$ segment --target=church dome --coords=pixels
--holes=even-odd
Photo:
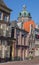
[[[31,17],[30,13],[28,13],[27,9],[26,11],[26,7],[27,6],[23,5],[23,9],[22,12],[19,13],[19,17]]]

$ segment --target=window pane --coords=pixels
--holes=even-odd
[[[7,21],[7,16],[4,16],[4,21]]]
[[[10,58],[10,46],[7,46],[7,48],[6,53],[5,53],[7,58]]]
[[[0,59],[2,55],[2,50],[1,39],[0,41]]]
[[[1,11],[0,13],[0,21],[1,19]]]

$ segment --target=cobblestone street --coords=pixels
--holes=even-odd
[[[0,65],[39,65],[39,57],[37,58],[35,58],[32,60],[20,61],[16,61],[3,63],[0,63]]]
[[[36,63],[28,61],[17,61],[15,62],[10,62],[4,63],[0,63],[0,65],[39,65],[39,63]]]

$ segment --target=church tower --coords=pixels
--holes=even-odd
[[[31,14],[26,10],[26,6],[24,4],[23,6],[23,10],[19,13],[18,20],[19,22],[23,22],[27,21],[31,19]]]
[[[26,10],[26,6],[24,4],[23,6],[23,10],[19,13],[18,18],[18,23],[17,23],[19,27],[19,28],[23,29],[23,23],[28,21],[31,20],[31,14]]]

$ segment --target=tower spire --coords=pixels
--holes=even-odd
[[[26,11],[26,5],[23,5],[23,10]]]

